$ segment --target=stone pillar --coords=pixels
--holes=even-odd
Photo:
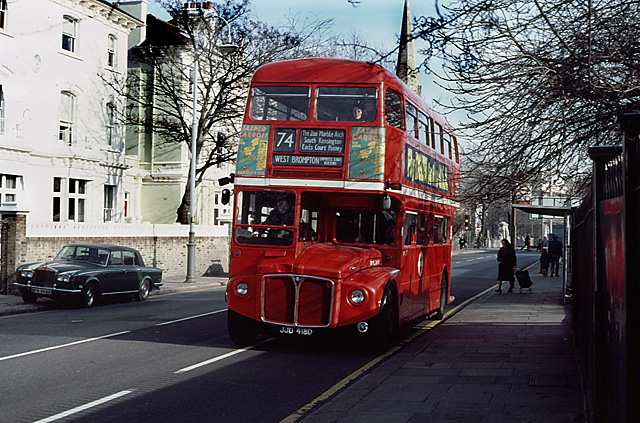
[[[20,264],[24,262],[26,254],[26,215],[22,214],[3,214],[0,223],[0,244],[0,294],[6,294],[13,293],[11,286],[15,281],[15,270]]]

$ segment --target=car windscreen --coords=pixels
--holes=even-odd
[[[55,260],[74,261],[83,261],[97,264],[106,265],[109,257],[109,250],[92,246],[72,246],[64,246],[56,257]]]

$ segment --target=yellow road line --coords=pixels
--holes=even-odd
[[[424,333],[423,331],[430,330],[446,320],[455,314],[468,304],[483,295],[491,291],[495,287],[493,286],[465,301],[446,313],[442,320],[429,321],[427,324],[422,323],[416,326],[417,331],[400,342],[400,344],[393,347],[383,354],[375,358],[344,378],[312,401],[284,419],[279,423],[294,423],[321,402],[330,398],[344,388],[351,382],[384,359],[394,354],[401,349],[404,345],[409,343],[418,336]]]

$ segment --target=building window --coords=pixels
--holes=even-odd
[[[76,179],[69,179],[68,214],[68,221],[85,222],[86,189],[87,181]]]
[[[61,194],[62,178],[54,177],[53,186],[53,222],[61,222]]]
[[[0,203],[17,203],[17,196],[18,176],[12,175],[0,174]]]
[[[77,20],[69,16],[64,16],[63,19],[62,44],[62,49],[71,52],[75,52],[76,50],[77,24]]]
[[[115,111],[115,105],[110,101],[106,106],[106,130],[107,146],[112,147],[114,146],[114,133]]]
[[[104,185],[104,222],[113,221],[114,217],[114,212],[116,201],[116,186],[112,185]]]
[[[53,184],[53,222],[62,222],[62,216],[67,216],[67,221],[86,222],[87,186],[89,181],[81,179],[54,177]],[[67,210],[63,209],[65,204]]]
[[[110,34],[108,38],[107,59],[107,66],[110,67],[116,67],[116,46],[117,40],[115,36],[111,34]]]
[[[0,86],[0,135],[4,134],[5,128],[5,103],[4,99],[3,88],[1,84]]]
[[[59,114],[60,114],[59,135],[59,140],[70,146],[74,144],[73,132],[75,97],[72,93],[65,91],[61,92],[61,98]]]
[[[125,218],[129,218],[130,217],[129,212],[129,204],[130,194],[129,192],[125,192],[124,195],[124,216]]]
[[[6,0],[0,0],[0,29],[5,29],[7,12],[7,4]]]

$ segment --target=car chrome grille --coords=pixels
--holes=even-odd
[[[34,277],[31,286],[37,286],[51,288],[53,287],[56,277],[57,272],[55,270],[48,268],[42,269],[36,269],[34,273]]]
[[[334,284],[332,280],[298,275],[266,275],[262,280],[261,311],[262,320],[266,322],[288,325],[314,327],[325,327],[330,324],[333,306],[333,298]]]

